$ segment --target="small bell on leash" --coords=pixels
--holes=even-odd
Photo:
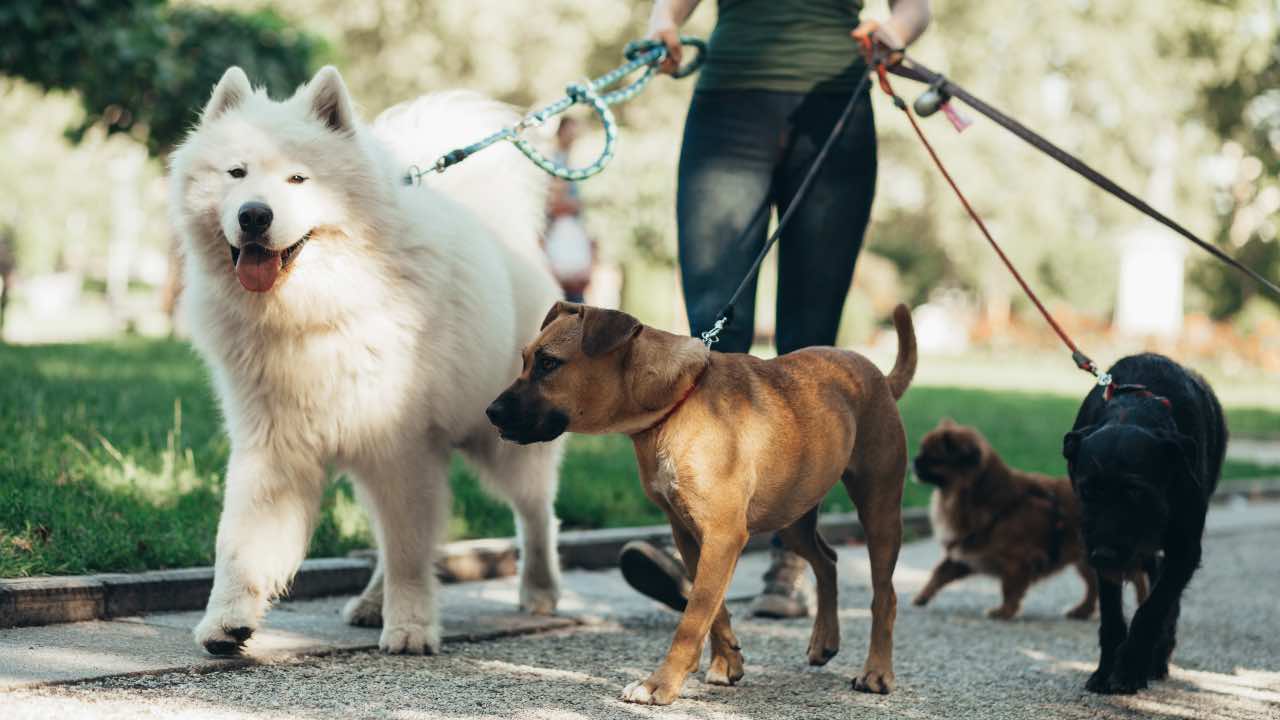
[[[927,90],[917,97],[913,104],[913,108],[916,114],[921,117],[928,117],[934,114],[950,100],[950,96],[943,87],[945,80],[940,74],[929,86]]]
[[[972,124],[972,120],[962,114],[950,104],[951,97],[944,87],[946,81],[944,77],[939,75],[924,93],[917,97],[913,104],[913,108],[918,116],[923,117],[931,116],[940,110],[944,113],[957,132],[961,132]]]

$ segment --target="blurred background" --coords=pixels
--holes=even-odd
[[[464,3],[394,0],[355,4],[335,0],[171,2],[140,0],[61,2],[10,0],[0,10],[0,232],[7,304],[2,337],[22,343],[170,333],[174,270],[163,180],[165,157],[189,126],[223,68],[235,62],[278,95],[287,94],[323,62],[339,65],[367,116],[412,95],[453,87],[477,88],[523,108],[558,98],[566,82],[616,66],[624,43],[642,34],[649,3],[619,0],[471,1]],[[1080,0],[1032,5],[1010,0],[980,3],[935,2],[935,22],[912,54],[1035,128],[1269,277],[1279,277],[1280,49],[1275,0],[1168,0],[1117,4]],[[1280,303],[983,119],[961,135],[939,118],[926,123],[941,152],[1019,266],[1071,328],[1094,342],[1155,345],[1215,361],[1280,371]],[[930,305],[922,329],[926,348],[951,352],[1006,346],[1029,349],[1051,346],[1048,334],[927,161],[902,119],[877,97],[883,150],[874,222],[847,307],[841,344],[866,344],[895,301]],[[620,306],[659,326],[680,330],[684,323],[674,262],[673,185],[680,130],[692,83],[660,78],[635,100],[617,108],[623,138],[609,172],[576,188],[585,226],[596,247],[590,299]],[[600,142],[599,127],[584,115],[572,153],[588,158]],[[771,283],[763,282],[758,334],[763,342],[771,337]],[[705,36],[714,20],[715,2],[705,2],[687,30]],[[887,12],[881,0],[864,11],[871,16]],[[913,94],[921,89],[899,79],[899,89]]]
[[[178,278],[165,198],[164,165],[226,66],[237,64],[282,98],[324,63],[339,65],[365,117],[416,94],[459,87],[481,90],[525,109],[560,98],[565,84],[618,66],[625,43],[642,35],[651,4],[624,0],[380,0],[376,2],[225,0],[7,0],[0,4],[0,274],[3,280],[0,420],[7,426],[0,485],[86,479],[148,498],[148,487],[207,487],[215,499],[226,449],[204,379],[172,316]],[[1275,0],[934,1],[934,22],[911,54],[1032,127],[1269,278],[1280,278],[1280,3]],[[1238,415],[1251,435],[1280,437],[1280,301],[972,112],[977,122],[959,134],[939,114],[923,123],[943,158],[1013,259],[1078,342],[1103,366],[1138,349],[1160,350],[1207,372],[1228,405],[1253,408]],[[1066,400],[1054,413],[1037,466],[1060,472],[1055,446],[1088,383],[1016,287],[931,165],[903,118],[876,92],[881,167],[873,221],[847,304],[839,342],[890,363],[894,341],[885,319],[899,300],[913,305],[922,349],[920,384],[1053,393]],[[563,261],[582,275],[571,284],[591,302],[620,307],[661,328],[687,331],[675,263],[674,180],[682,122],[694,81],[660,77],[634,100],[614,108],[622,128],[617,156],[603,175],[555,192],[551,215],[574,217]],[[603,135],[593,117],[580,111],[558,139],[550,127],[539,140],[582,163],[593,157]],[[0,498],[0,570],[6,555],[5,532],[39,543],[53,530],[31,520],[32,495],[21,504]],[[765,265],[756,330],[761,354],[770,352],[773,260]],[[907,423],[914,438],[943,411],[962,415],[969,396],[951,396]],[[705,1],[685,30],[705,37],[715,20],[715,2]],[[579,445],[579,462],[596,473],[604,461]],[[620,522],[606,502],[591,525]],[[885,17],[886,0],[871,0],[863,15]],[[924,88],[898,78],[897,90],[911,98]],[[630,472],[629,453],[612,462]],[[574,251],[584,233],[591,252]],[[213,532],[194,541],[207,550]],[[1258,465],[1280,467],[1280,454]],[[126,545],[124,557],[147,554]]]

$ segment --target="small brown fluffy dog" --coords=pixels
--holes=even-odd
[[[931,524],[944,549],[944,556],[913,603],[923,607],[945,585],[974,573],[996,576],[1001,580],[1003,603],[987,612],[990,617],[1007,620],[1017,614],[1026,591],[1033,584],[1073,564],[1086,584],[1086,596],[1065,614],[1072,619],[1089,619],[1097,606],[1097,580],[1095,571],[1087,564],[1080,529],[1080,511],[1068,479],[1018,471],[1007,466],[978,430],[945,419],[922,439],[921,450],[913,462],[918,479],[935,487],[930,506]],[[1146,596],[1145,578],[1138,574],[1133,578],[1140,600]]]
[[[723,600],[735,567],[750,534],[778,531],[788,547],[811,563],[817,578],[818,604],[808,651],[809,664],[824,665],[839,649],[835,553],[816,531],[818,507],[830,488],[841,481],[856,506],[865,532],[872,579],[871,636],[866,662],[852,684],[858,691],[886,693],[893,687],[892,638],[897,598],[891,581],[902,537],[901,500],[907,461],[906,439],[897,404],[915,372],[916,348],[909,311],[900,304],[893,315],[899,343],[895,366],[887,376],[862,355],[829,347],[807,348],[766,361],[748,355],[710,352],[699,340],[646,327],[626,313],[561,302],[550,310],[540,335],[524,350],[524,371],[486,411],[504,438],[522,443],[546,441],[566,432],[627,434],[632,437],[644,491],[668,516],[676,542],[693,581],[686,608],[665,661],[647,679],[633,683],[622,692],[625,702],[665,705],[675,700],[688,674],[696,670],[709,635],[712,659],[705,678],[709,684],[734,684],[743,676],[743,659]]]

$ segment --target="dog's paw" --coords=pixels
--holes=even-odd
[[[372,599],[361,595],[348,600],[341,612],[342,617],[346,623],[353,626],[379,628],[383,626],[382,607],[381,599]]]
[[[245,625],[237,625],[230,627],[224,627],[217,618],[207,617],[198,625],[194,632],[195,639],[209,654],[220,656],[229,656],[242,654],[247,641],[253,634],[255,628]]]
[[[680,688],[657,682],[652,676],[644,681],[637,681],[625,686],[620,699],[626,702],[647,705],[670,705],[678,695]]]
[[[389,654],[435,655],[439,652],[441,641],[441,633],[438,625],[413,624],[402,624],[384,627],[380,636],[379,645],[380,650]]]
[[[551,615],[555,613],[560,594],[558,588],[554,585],[547,587],[541,587],[527,582],[522,584],[520,591],[520,608],[524,611],[534,615]]]
[[[1148,668],[1147,679],[1157,681],[1166,679],[1169,675],[1170,668],[1167,660],[1154,660]]]
[[[1087,620],[1091,618],[1094,611],[1094,606],[1083,603],[1072,608],[1065,613],[1065,618],[1076,620]]]
[[[253,613],[249,598],[245,598],[246,602],[226,604],[212,604],[207,608],[204,616],[193,632],[195,641],[211,654],[222,656],[242,654],[247,641],[258,627],[260,615]]]
[[[930,602],[931,598],[929,595],[923,594],[917,594],[912,600],[912,604],[917,607],[922,607],[926,605]]]
[[[1008,620],[1014,617],[1018,612],[1017,608],[1011,608],[1004,606],[989,609],[986,614],[990,619]]]
[[[1147,687],[1146,679],[1142,677],[1136,678],[1126,677],[1127,674],[1118,669],[1108,672],[1101,669],[1094,672],[1086,683],[1086,691],[1102,694],[1134,694],[1139,690]]]
[[[1099,668],[1092,673],[1086,682],[1085,687],[1089,692],[1098,693],[1106,693],[1108,684],[1109,671]]]
[[[839,637],[838,633],[826,638],[819,637],[818,633],[814,631],[810,641],[807,653],[808,663],[812,666],[824,666],[839,653]]]
[[[742,653],[736,647],[721,655],[713,655],[711,662],[703,679],[707,684],[727,686],[735,685],[744,675],[744,665]]]
[[[864,669],[864,671],[852,679],[852,686],[854,690],[867,693],[888,694],[892,691],[895,679],[893,671],[880,671]]]

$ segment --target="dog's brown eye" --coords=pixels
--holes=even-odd
[[[289,184],[301,184],[307,180],[308,178],[299,174],[293,174],[288,179]]]
[[[235,167],[228,170],[228,174],[233,178],[238,179],[244,178],[247,174],[246,170],[242,167]]]
[[[558,359],[550,357],[542,357],[539,362],[539,369],[544,372],[549,372],[558,367],[559,363]]]

